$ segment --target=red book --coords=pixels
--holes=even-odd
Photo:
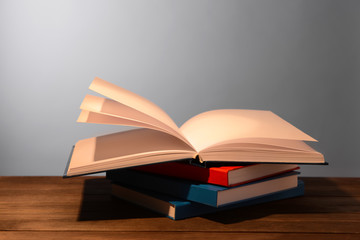
[[[180,162],[169,162],[165,163],[135,167],[133,169],[141,171],[163,175],[207,183],[230,187],[254,181],[279,174],[299,169],[298,165],[294,164],[254,164],[242,166],[228,166],[204,168]]]

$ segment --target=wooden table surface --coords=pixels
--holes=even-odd
[[[110,196],[110,183],[103,177],[81,177],[66,179],[59,177],[0,177],[0,239],[174,239],[270,239],[360,239],[360,178],[302,178],[305,183],[305,196],[301,197],[216,213],[188,219],[175,221]]]

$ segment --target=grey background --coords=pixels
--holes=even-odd
[[[359,104],[360,50],[360,1],[301,0],[191,1],[130,0],[126,1],[36,1],[0,0],[0,175],[62,175],[72,145],[79,139],[128,129],[124,127],[75,123],[84,94],[91,93],[87,88],[94,77],[98,76],[150,99],[161,107],[180,125],[189,118],[203,111],[220,108],[242,108],[271,110],[318,140],[317,149],[324,153],[329,166],[304,166],[302,172],[303,176],[360,176],[359,148],[360,118]]]

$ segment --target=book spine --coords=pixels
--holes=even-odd
[[[162,175],[184,179],[219,185],[229,187],[228,180],[228,171],[217,168],[206,168],[195,166],[188,164],[173,162],[165,163],[135,167],[133,169],[140,171]]]
[[[227,170],[223,170],[219,168],[209,168],[209,175],[208,180],[207,182],[211,184],[222,185],[220,186],[230,187],[229,182],[229,171]]]

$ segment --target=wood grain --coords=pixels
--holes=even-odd
[[[0,240],[15,239],[29,240],[46,239],[73,240],[71,239],[82,240],[113,239],[160,239],[185,240],[189,239],[198,240],[202,240],[206,239],[211,240],[256,240],[268,240],[283,239],[302,240],[306,239],[327,240],[347,240],[358,239],[358,234],[320,234],[286,233],[274,233],[270,234],[266,233],[234,233],[210,232],[212,233],[204,232],[127,232],[58,232],[54,231],[48,232],[20,231],[9,231],[3,233],[0,236]]]
[[[305,183],[305,196],[211,214],[179,221],[173,221],[150,211],[111,197],[110,192],[110,183],[102,177],[81,177],[66,179],[59,177],[0,177],[0,239],[117,239],[120,235],[122,239],[170,239],[279,239],[360,239],[360,178],[302,178]]]

